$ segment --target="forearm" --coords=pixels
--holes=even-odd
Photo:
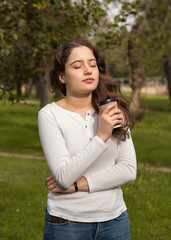
[[[55,180],[53,176],[49,176],[46,180],[45,184],[48,188],[50,190],[54,193],[71,194],[76,192],[76,190],[74,184],[73,184],[67,189],[61,188],[57,182]],[[82,191],[87,192],[89,191],[89,189],[87,181],[85,177],[81,177],[77,182],[78,191]]]
[[[82,177],[78,180],[77,179],[77,183],[78,191],[87,192],[89,192],[89,188],[87,180],[84,176]],[[76,190],[74,185],[74,183],[71,187],[66,190],[64,189],[61,191],[64,193],[72,193],[76,192]]]
[[[136,176],[136,168],[132,166],[130,166],[118,164],[114,166],[95,173],[90,176],[86,176],[88,187],[89,185],[89,192],[93,192],[102,191],[106,190],[113,189],[126,183],[131,181],[135,180]]]
[[[89,192],[103,191],[115,188],[128,182],[131,181],[135,180],[136,176],[137,167],[136,160],[136,156],[135,151],[131,137],[125,141],[118,144],[118,148],[115,160],[115,164],[112,166],[110,166],[99,171],[92,173],[93,174],[83,175],[86,177],[89,187]]]

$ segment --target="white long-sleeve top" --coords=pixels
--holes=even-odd
[[[47,105],[40,110],[38,114],[38,124],[40,140],[46,160],[52,174],[60,186],[64,188],[68,188],[82,176],[86,177],[89,187],[89,192],[84,192],[80,191],[70,194],[54,194],[49,190],[47,205],[47,209],[50,215],[61,217],[69,220],[83,222],[97,222],[110,220],[120,215],[126,208],[122,192],[120,185],[134,180],[136,176],[136,156],[131,136],[125,141],[120,141],[113,137],[109,138],[106,143],[96,135],[98,130],[98,114],[93,110],[87,111],[85,119],[82,118],[80,114],[64,109],[53,102]]]

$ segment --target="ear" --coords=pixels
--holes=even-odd
[[[62,84],[65,84],[64,74],[62,73],[59,74],[59,79]]]

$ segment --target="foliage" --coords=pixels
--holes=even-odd
[[[105,55],[109,54],[111,58],[108,58],[108,65],[110,65],[110,69],[109,73],[115,76],[114,71],[118,72],[118,68],[123,68],[124,68],[123,72],[119,74],[119,77],[124,76],[124,74],[130,75],[129,65],[124,63],[127,63],[127,47],[129,39],[133,39],[136,43],[136,51],[133,53],[136,54],[136,58],[140,61],[144,68],[146,76],[161,76],[166,77],[163,67],[164,61],[164,56],[168,54],[170,58],[171,46],[171,34],[169,26],[171,19],[170,11],[171,7],[169,0],[160,1],[149,0],[147,1],[142,0],[126,1],[116,1],[106,1],[111,4],[110,7],[118,8],[119,12],[118,13],[111,22],[108,22],[106,27],[100,30],[97,44],[99,47],[99,49],[102,48]],[[134,25],[138,24],[139,28],[137,32],[133,35],[131,31]],[[123,61],[122,67],[115,68],[118,61],[120,62]],[[130,18],[135,20],[130,24],[128,20],[131,19]],[[119,52],[119,56],[114,54],[116,51]],[[106,47],[109,49],[104,51]]]
[[[45,74],[45,72],[50,66],[49,61],[52,62],[52,55],[54,55],[55,49],[59,47],[59,45],[68,39],[72,38],[92,36],[99,21],[99,19],[105,17],[106,13],[101,7],[99,2],[95,0],[80,1],[76,1],[73,3],[70,1],[51,1],[47,0],[41,1],[33,0],[25,1],[19,0],[21,1],[5,1],[1,3],[0,14],[0,36],[1,40],[0,47],[0,59],[3,63],[0,69],[1,73],[1,81],[2,95],[9,91],[11,95],[16,83],[20,80],[27,83],[29,77],[36,81],[38,78],[39,74]]]
[[[106,57],[108,65],[109,74],[115,77],[121,77],[130,75],[130,70],[127,57],[127,45],[131,34],[129,20],[130,17],[134,19],[134,23],[140,24],[140,28],[137,35],[134,36],[137,46],[137,55],[143,64],[145,69],[146,75],[164,75],[163,69],[164,55],[168,55],[171,50],[171,34],[169,30],[170,14],[170,4],[169,0],[164,0],[163,2],[151,0],[146,1],[142,0],[127,1],[117,0],[116,1],[106,0],[102,1],[98,0],[84,0],[74,1],[68,0],[64,1],[42,0],[32,0],[24,1],[21,0],[17,1],[1,1],[0,6],[0,58],[1,62],[0,71],[0,99],[9,91],[9,99],[12,100],[16,99],[16,94],[14,91],[20,82],[27,84],[29,77],[36,83],[40,75],[44,75],[50,69],[55,50],[66,40],[79,37],[87,39],[97,46]],[[110,8],[116,8],[120,9],[119,13],[112,19],[106,15]]]
[[[161,1],[157,0],[158,1],[151,0],[153,1],[144,1],[142,8],[146,12],[144,16],[139,17],[138,21],[141,21],[141,28],[139,33],[139,37],[136,40],[139,46],[141,55],[141,59],[144,63],[147,73],[151,72],[151,74],[157,74],[156,68],[158,69],[158,73],[163,74],[163,69],[164,55],[171,52],[171,33],[169,30],[169,26],[171,19],[170,10],[171,8],[170,1],[168,0]]]

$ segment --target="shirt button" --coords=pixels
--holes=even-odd
[[[84,126],[87,128],[87,125]]]
[[[92,138],[89,138],[89,140],[92,140]]]
[[[87,115],[90,115],[90,113],[87,113]]]

